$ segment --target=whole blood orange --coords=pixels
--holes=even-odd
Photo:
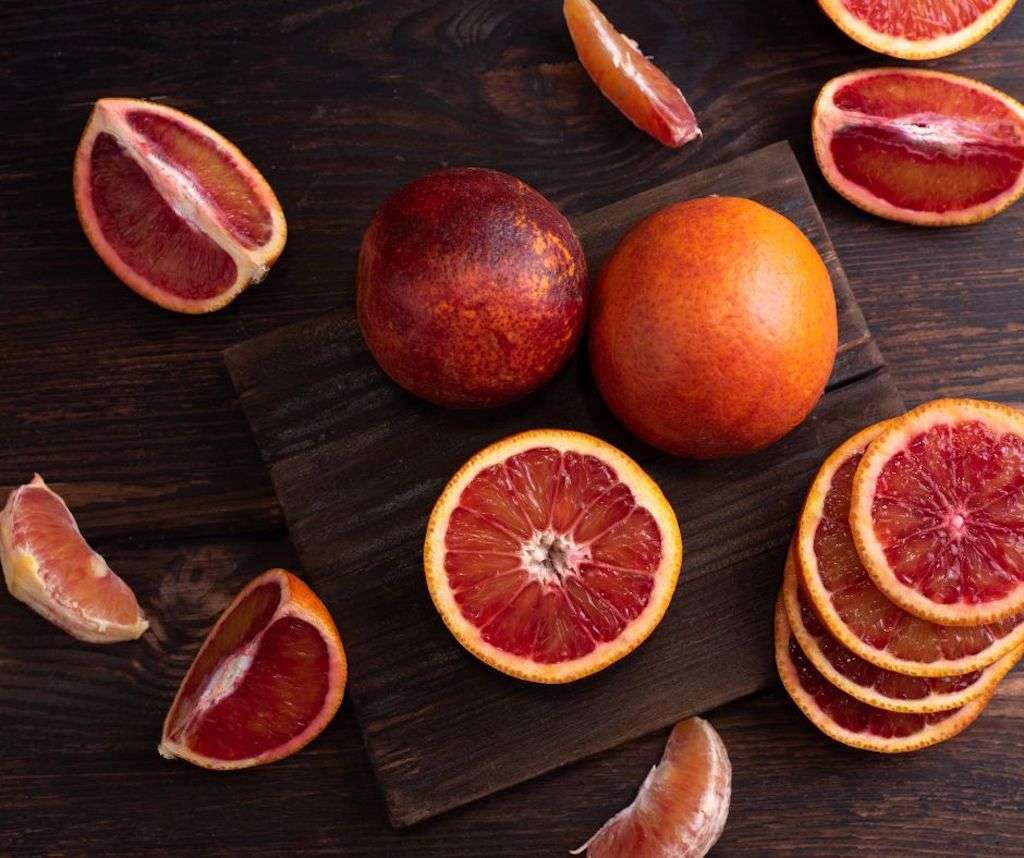
[[[717,842],[724,828],[730,807],[732,770],[726,747],[714,727],[703,718],[690,718],[680,722],[673,728],[660,761],[648,774],[633,802],[610,819],[581,847],[569,854],[585,853],[590,858],[702,858]]]
[[[585,316],[588,283],[585,257],[571,225],[547,199],[518,179],[493,170],[466,168],[437,172],[408,183],[380,206],[362,240],[357,273],[357,314],[368,347],[385,372],[402,387],[431,402],[450,407],[474,408],[498,405],[520,398],[545,383],[564,365],[579,341]]]
[[[978,626],[1013,617],[1024,611],[1024,413],[1000,404],[966,399],[944,399],[927,403],[890,422],[866,450],[854,474],[850,504],[850,526],[860,560],[881,592],[907,611],[931,622],[957,626]]]
[[[106,643],[136,639],[149,628],[133,592],[123,580],[111,571],[104,559],[87,544],[66,504],[37,473],[31,482],[13,490],[0,516],[0,554],[6,585],[13,596],[74,637],[93,643]]]
[[[710,197],[668,206],[643,220],[622,239],[603,268],[594,293],[589,357],[595,378],[607,405],[630,430],[652,445],[676,455],[705,459],[747,453],[772,443],[802,422],[821,396],[833,364],[838,339],[835,301],[828,272],[814,246],[789,219],[751,200],[727,197]]]
[[[1024,107],[1005,93],[968,78],[924,69],[867,69],[840,76],[825,84],[813,108],[812,132],[815,155],[826,179],[837,192],[862,209],[887,219],[927,226],[958,225],[984,220],[1007,208],[1024,193]]]
[[[166,758],[178,757],[208,769],[239,769],[272,762],[296,752],[318,736],[332,719],[341,702],[348,673],[345,652],[333,620],[323,603],[299,578],[282,569],[272,569],[252,580],[231,602],[208,635],[183,680],[164,723],[159,753]]]
[[[987,35],[1012,9],[1017,0],[817,0],[823,10],[841,29],[858,42],[877,52],[900,58],[918,60],[937,58],[965,49]]]
[[[140,99],[99,99],[82,136],[75,159],[74,194],[80,221],[97,254],[125,284],[160,307],[185,313],[204,313],[224,307],[252,283],[260,282],[283,250],[287,226],[278,200],[264,178],[233,144],[197,119],[172,108]]]
[[[542,683],[567,683],[599,671],[631,652],[648,637],[663,617],[675,589],[682,560],[682,540],[675,514],[657,485],[625,454],[592,435],[562,430],[533,430],[506,438],[475,454],[450,480],[430,515],[424,546],[424,566],[429,593],[446,626],[467,650],[496,669],[516,677]]]

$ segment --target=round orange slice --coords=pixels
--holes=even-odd
[[[860,559],[880,591],[906,611],[935,623],[962,626],[990,624],[1024,611],[1024,413],[1000,404],[966,399],[943,399],[924,404],[889,424],[868,448],[856,470],[852,486],[850,524]]]
[[[860,658],[887,670],[915,676],[951,676],[967,674],[985,667],[1024,644],[1024,624],[1020,615],[977,627],[951,627],[924,620],[902,609],[881,592],[862,564],[850,528],[850,497],[854,474],[869,443],[889,424],[881,423],[858,432],[828,457],[812,484],[801,515],[797,533],[798,568],[809,598],[831,635]]]
[[[916,677],[893,672],[872,664],[854,654],[833,637],[818,617],[801,583],[794,556],[791,552],[786,561],[782,594],[788,621],[802,651],[827,681],[861,702],[883,709],[896,712],[926,713],[958,708],[976,698],[989,696],[999,682],[1020,659],[1024,649],[1018,648],[990,665],[967,674],[947,677]]]
[[[283,249],[287,230],[280,204],[264,178],[232,143],[199,120],[173,108],[137,99],[109,98],[97,101],[81,139],[75,159],[74,190],[79,219],[93,247],[114,274],[137,293],[164,308],[185,313],[204,313],[224,307],[250,285],[263,279]]]
[[[1017,0],[819,0],[819,4],[832,21],[857,42],[877,52],[904,59],[918,60],[931,59],[956,53],[978,42],[1003,20]]]
[[[333,717],[341,703],[348,671],[344,649],[333,620],[322,602],[299,578],[282,569],[272,569],[252,580],[228,606],[209,633],[182,682],[165,721],[159,751],[166,758],[177,757],[208,769],[238,769],[269,763],[295,753],[319,735]]]
[[[36,474],[31,482],[12,491],[0,516],[0,555],[6,584],[11,594],[45,618],[78,639],[94,643],[106,643],[137,639],[149,628],[134,594],[127,584],[111,570],[103,558],[87,544],[65,502]]]
[[[781,597],[775,607],[775,654],[778,671],[786,691],[809,720],[830,738],[855,748],[883,753],[909,752],[940,743],[957,735],[969,726],[983,710],[990,698],[980,697],[957,709],[928,713],[904,713],[888,711],[861,702],[827,681],[806,656],[790,627]]]
[[[682,561],[682,539],[673,509],[653,480],[624,453],[593,436],[565,430],[535,430],[508,437],[475,454],[450,480],[430,515],[424,546],[425,579],[435,606],[452,634],[468,651],[497,670],[519,678],[542,683],[565,683],[595,673],[625,656],[647,638],[663,617],[675,589]]]

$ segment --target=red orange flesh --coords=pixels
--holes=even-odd
[[[341,702],[347,673],[344,650],[331,617],[321,602],[303,582],[284,570],[273,569],[253,580],[234,600],[211,631],[185,677],[165,721],[159,752],[165,757],[179,757],[206,768],[235,769],[268,763],[292,754],[316,737],[332,718]]]
[[[591,0],[565,0],[563,10],[570,34],[583,67],[601,91],[631,122],[666,146],[679,147],[701,135],[695,115],[677,86],[642,53],[635,42],[616,30]]]
[[[225,306],[250,284],[261,280],[282,251],[287,231],[280,205],[266,181],[236,147],[212,129],[187,114],[159,104],[133,99],[102,99],[97,102],[82,137],[75,160],[74,191],[80,221],[95,250],[120,280],[144,297],[165,308],[186,313],[203,313]]]

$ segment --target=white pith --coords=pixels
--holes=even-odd
[[[977,81],[937,71],[901,68],[878,68],[856,71],[833,79],[823,87],[814,105],[812,125],[812,142],[818,164],[834,189],[855,205],[881,217],[926,226],[946,226],[971,223],[997,213],[1019,197],[1024,186],[1024,170],[1010,188],[995,197],[969,207],[939,213],[897,206],[851,180],[839,167],[831,151],[830,141],[837,131],[849,125],[898,128],[921,141],[940,143],[949,154],[955,154],[967,143],[977,139],[969,133],[971,123],[958,120],[954,122],[937,121],[935,115],[927,113],[895,120],[883,120],[877,117],[836,107],[833,100],[836,91],[851,82],[864,79],[876,74],[893,74],[944,79],[961,86],[989,95],[1016,113],[1024,127],[1024,106],[1004,93]],[[840,177],[858,189],[861,198],[855,198],[834,181],[832,177]],[[942,127],[934,131],[922,123]]]
[[[674,539],[678,526],[670,505],[648,476],[625,454],[597,438],[581,433],[562,430],[534,430],[499,441],[473,456],[449,483],[431,514],[424,545],[424,566],[430,594],[450,631],[465,648],[488,664],[511,675],[537,682],[554,683],[571,681],[579,677],[583,668],[589,673],[621,658],[641,643],[659,622],[675,588],[683,554],[682,542]],[[661,564],[653,574],[654,586],[644,610],[627,626],[619,637],[607,642],[596,642],[595,649],[581,658],[550,664],[515,655],[492,645],[483,638],[483,630],[466,620],[456,600],[444,568],[446,525],[466,486],[481,470],[533,447],[553,448],[562,453],[569,451],[594,455],[616,471],[618,478],[630,488],[638,505],[646,507],[657,523],[663,539]],[[537,575],[546,578],[549,587],[555,584],[545,567]],[[662,510],[667,510],[672,519],[662,516]]]
[[[578,576],[581,564],[591,559],[591,546],[577,544],[570,535],[548,529],[543,531],[535,531],[521,549],[521,563],[527,571],[530,579],[546,585],[560,586],[566,578]]]

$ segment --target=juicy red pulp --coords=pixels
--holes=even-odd
[[[510,653],[544,663],[554,663],[585,656],[602,643],[615,639],[647,607],[662,556],[661,533],[651,513],[637,503],[632,493],[609,466],[593,456],[536,447],[483,470],[466,486],[450,519],[446,536],[445,569],[456,601],[465,618],[482,630],[483,640]]]
[[[887,462],[878,477],[871,512],[873,527],[896,578],[935,602],[976,604],[1000,599],[1024,584],[1024,437],[998,432],[977,421],[937,425],[913,437],[906,447]]]
[[[852,14],[878,32],[915,41],[932,39],[964,29],[995,6],[998,0],[843,0],[844,7]]]
[[[259,585],[233,609],[196,660],[168,720],[167,737],[200,754],[219,760],[247,759],[280,747],[304,731],[322,708],[327,695],[330,658],[325,641],[319,631],[303,619],[286,615],[273,619],[280,605],[281,589],[276,582]]]

